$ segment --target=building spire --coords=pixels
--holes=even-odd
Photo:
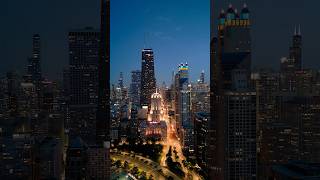
[[[301,34],[301,28],[299,23],[298,32],[299,37]]]
[[[297,35],[297,29],[296,24],[294,30],[294,35]]]

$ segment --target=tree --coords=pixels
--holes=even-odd
[[[133,175],[137,175],[139,170],[138,167],[134,166],[131,171],[131,172]]]
[[[129,168],[129,164],[126,160],[124,163],[124,169],[128,170],[127,169]]]
[[[115,163],[115,166],[118,168],[120,168],[122,165],[121,161],[119,160],[118,159]]]

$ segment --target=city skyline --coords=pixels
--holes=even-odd
[[[188,62],[192,68],[191,73],[192,80],[196,81],[201,71],[209,72],[208,64],[209,64],[209,21],[209,1],[202,1],[198,2],[191,0],[187,0],[182,3],[175,1],[170,1],[166,0],[160,2],[144,0],[137,1],[127,1],[123,7],[123,1],[116,1],[111,4],[111,21],[112,25],[111,30],[111,82],[116,82],[119,77],[119,73],[123,71],[126,84],[129,84],[130,74],[128,70],[137,70],[141,69],[140,65],[141,57],[141,51],[145,48],[152,48],[154,52],[155,74],[157,81],[157,85],[161,85],[164,80],[167,83],[171,83],[171,75],[176,69],[180,63]],[[123,23],[114,23],[112,22],[125,22]]]
[[[209,0],[198,2],[191,0],[178,1],[166,0],[161,1],[143,0],[98,0],[100,5],[76,9],[87,4],[83,0],[63,2],[59,0],[46,3],[35,0],[29,3],[39,8],[12,14],[13,3],[6,0],[4,14],[17,18],[12,31],[5,33],[2,59],[7,59],[0,69],[0,99],[0,179],[97,179],[116,180],[120,179],[165,180],[208,180],[245,179],[255,180],[320,178],[320,65],[317,61],[317,49],[318,27],[305,18],[315,18],[304,10],[299,14],[295,12],[308,6],[296,0],[270,1],[240,0],[221,1]],[[83,26],[80,15],[88,15],[87,20],[91,17],[89,9],[95,9],[96,22],[91,26]],[[54,19],[55,11],[67,15]],[[25,60],[14,66],[15,58]],[[67,37],[61,34],[67,26]],[[21,33],[15,36],[17,26]],[[55,42],[55,48],[48,46]],[[66,45],[62,46],[62,39]]]
[[[11,28],[5,28],[1,29],[1,37],[4,41],[3,48],[0,49],[2,56],[3,63],[0,69],[1,75],[10,70],[17,70],[21,73],[25,71],[26,60],[30,53],[32,43],[31,38],[33,34],[38,33],[42,38],[43,43],[42,52],[42,68],[44,76],[50,79],[61,79],[62,75],[62,69],[68,64],[67,39],[69,29],[80,29],[89,26],[99,28],[99,1],[94,1],[74,0],[64,1],[60,0],[48,3],[39,0],[35,0],[31,2],[21,1],[17,7],[14,1],[4,0],[4,6],[0,6],[3,20]],[[317,39],[311,34],[316,34],[320,29],[320,27],[315,25],[312,21],[307,21],[304,19],[312,19],[317,16],[310,12],[316,12],[320,2],[306,2],[302,3],[298,0],[283,0],[280,2],[275,0],[259,2],[253,0],[239,1],[232,0],[227,2],[216,1],[215,7],[217,15],[222,7],[224,7],[231,3],[238,7],[244,3],[251,7],[254,20],[252,36],[254,37],[253,44],[253,67],[271,66],[276,69],[279,69],[278,60],[286,54],[290,39],[290,37],[294,32],[294,27],[300,24],[302,33],[304,36],[303,43],[305,47],[303,55],[303,61],[304,67],[318,67],[320,66],[316,63],[320,56],[317,52]],[[138,37],[141,39],[136,49],[134,49],[136,58],[131,58],[139,64],[139,53],[142,48],[143,50],[144,32]],[[177,58],[177,63],[185,62],[186,57]],[[126,4],[126,0],[118,1],[119,8],[123,8],[121,4]],[[155,54],[158,54],[158,50],[154,45]],[[111,7],[111,14],[117,9]],[[268,38],[267,34],[271,34],[274,38]],[[19,21],[29,23],[14,23]],[[118,77],[119,70],[114,77]],[[209,31],[209,22],[206,30]],[[196,75],[201,72],[194,71]],[[116,6],[116,4],[111,3],[111,6]],[[46,27],[41,25],[46,23]],[[22,27],[25,31],[20,31]],[[209,6],[207,12],[204,13],[209,13]],[[126,13],[122,11],[118,13]],[[273,42],[277,39],[277,43]],[[136,70],[135,66],[132,70]],[[123,16],[124,18],[129,16]],[[197,8],[198,6],[192,7]]]

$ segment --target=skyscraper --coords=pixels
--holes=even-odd
[[[101,6],[100,40],[99,56],[98,71],[98,104],[96,120],[96,142],[97,148],[95,149],[99,152],[100,159],[94,164],[97,166],[96,169],[92,174],[98,179],[104,179],[106,176],[109,180],[111,175],[110,168],[110,131],[111,118],[110,117],[110,0],[101,0]],[[102,175],[100,169],[104,170]]]
[[[199,83],[203,84],[205,81],[205,74],[204,70],[203,70],[200,75]]]
[[[207,138],[209,145],[208,153],[208,159],[209,177],[212,179],[256,179],[256,111],[255,104],[256,94],[250,89],[251,63],[251,55],[250,14],[246,4],[243,8],[240,13],[230,5],[227,11],[222,10],[218,19],[218,33],[216,38],[211,39],[211,99],[211,117],[209,125],[209,137]]]
[[[133,106],[140,107],[140,103],[141,87],[141,72],[140,70],[136,70],[131,72],[131,77],[130,94],[130,100]]]
[[[33,83],[37,86],[37,90],[39,87],[42,76],[41,73],[41,42],[40,35],[38,34],[34,34],[33,37],[32,57],[30,59],[29,57],[29,62],[27,70],[28,71],[28,75],[31,76],[31,79]]]
[[[188,155],[191,155],[194,150],[193,143],[193,123],[191,117],[191,84],[189,84],[189,67],[187,63],[181,63],[178,67],[178,71],[176,75],[176,85],[175,89],[176,93],[175,92],[176,99],[175,97],[176,111],[176,118],[177,128],[180,138],[182,141],[183,148],[184,152]]]
[[[67,126],[70,131],[70,137],[80,136],[87,144],[95,144],[95,127],[96,119],[98,84],[98,73],[99,47],[99,43],[100,33],[92,28],[85,28],[87,29],[76,30],[69,33],[69,62],[70,84],[69,96],[70,96],[69,108],[70,112],[70,122],[67,123]]]
[[[296,26],[294,34],[292,38],[292,45],[289,49],[289,58],[294,60],[294,66],[296,70],[301,70],[302,68],[302,38],[300,26],[299,24],[298,30]]]
[[[96,140],[98,144],[102,145],[106,141],[110,141],[110,105],[109,101],[110,97],[110,73],[109,75],[110,69],[110,0],[101,0],[101,13],[100,42],[99,61],[98,70],[99,74],[98,75],[99,79],[98,92],[98,101],[97,120],[96,127],[97,135]]]
[[[281,80],[281,90],[284,92],[289,92],[293,93],[297,91],[297,85],[298,87],[297,81],[296,83],[298,77],[297,76],[296,72],[298,71],[302,71],[302,37],[300,27],[299,25],[299,29],[295,28],[295,31],[293,36],[292,37],[292,44],[290,48],[289,49],[289,55],[290,56],[281,58],[280,62]]]
[[[118,85],[121,89],[122,87],[123,89],[124,85],[123,79],[124,81],[123,76],[123,72],[120,72],[120,76],[118,81]]]
[[[36,104],[38,109],[40,108],[41,104],[41,96],[42,98],[41,89],[42,74],[41,71],[41,42],[40,35],[38,34],[34,34],[32,40],[32,57],[28,59],[29,63],[28,61],[27,71],[28,81],[33,83],[35,85],[37,96],[37,100]]]
[[[141,92],[140,105],[143,106],[150,106],[151,99],[151,95],[156,91],[156,83],[154,67],[154,57],[153,50],[151,49],[143,49],[142,52],[142,59],[141,78]]]

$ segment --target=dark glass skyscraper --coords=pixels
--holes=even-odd
[[[143,49],[142,52],[142,59],[141,78],[141,92],[140,105],[143,106],[150,106],[151,96],[156,90],[156,82],[154,68],[154,57],[153,50],[151,49]]]
[[[295,28],[295,31],[292,37],[292,44],[290,48],[289,49],[289,55],[290,56],[281,58],[280,62],[281,80],[281,91],[285,92],[289,92],[292,93],[297,92],[297,86],[299,86],[297,82],[298,77],[297,77],[296,73],[303,70],[302,67],[302,37],[300,27],[298,28],[300,29]]]
[[[98,82],[98,74],[99,48],[99,44],[100,32],[97,31],[91,28],[85,28],[87,29],[76,30],[69,33],[69,66],[70,80],[69,99],[70,121],[67,122],[67,126],[70,131],[70,137],[80,136],[87,144],[95,144],[95,128],[97,104]]]
[[[292,40],[292,45],[289,50],[289,58],[294,60],[294,66],[296,70],[301,70],[302,68],[302,38],[300,26],[299,25],[299,29],[295,28],[295,31]]]
[[[249,11],[245,4],[240,13],[230,5],[226,12],[222,10],[218,19],[218,31],[217,38],[211,38],[211,89],[211,119],[209,125],[209,135],[208,139],[209,143],[208,161],[209,175],[211,179],[256,179],[256,120],[255,93],[250,89],[251,61],[251,43]]]
[[[33,40],[32,45],[33,43],[32,52],[32,56],[29,60],[28,69],[27,68],[28,74],[30,77],[31,75],[31,79],[34,84],[39,88],[42,76],[41,71],[41,42],[40,35],[38,34],[34,34],[32,40]]]
[[[96,126],[97,136],[96,138],[97,144],[103,144],[103,142],[110,140],[110,105],[109,101],[110,97],[110,73],[109,75],[110,69],[110,0],[101,0],[101,25],[100,30],[101,34],[100,39],[99,64],[98,73],[99,71],[98,100],[97,121]]]

